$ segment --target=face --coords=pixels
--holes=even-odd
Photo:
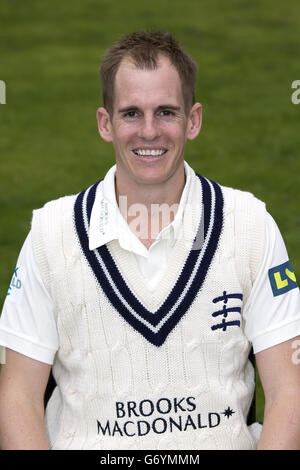
[[[117,173],[117,181],[132,185],[150,184],[161,185],[171,180],[176,182],[180,174],[184,176],[184,151],[187,139],[193,139],[198,135],[201,125],[201,105],[198,103],[194,105],[188,116],[186,115],[180,78],[176,69],[166,57],[161,56],[156,70],[143,70],[137,68],[130,59],[123,59],[116,75],[113,114],[111,118],[103,107],[98,110],[98,125],[100,134],[105,140],[113,143],[116,157]]]

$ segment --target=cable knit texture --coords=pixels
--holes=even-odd
[[[224,202],[222,230],[201,287],[182,316],[172,324],[172,307],[167,317],[162,317],[161,326],[168,329],[157,346],[151,336],[156,327],[151,322],[182,273],[200,223],[201,204],[203,191],[201,180],[195,175],[192,182],[180,237],[176,242],[173,255],[166,272],[158,284],[155,292],[148,290],[129,253],[121,249],[117,240],[107,243],[108,251],[128,289],[148,311],[144,316],[134,313],[134,322],[127,321],[127,314],[116,310],[108,291],[104,291],[88,260],[79,239],[74,216],[74,206],[78,196],[67,196],[48,203],[41,209],[34,211],[32,229],[34,247],[43,280],[54,302],[60,345],[52,368],[57,386],[48,404],[45,421],[52,449],[255,449],[257,442],[245,424],[254,389],[254,371],[248,357],[251,345],[244,334],[243,309],[261,264],[263,248],[265,205],[249,193],[219,186]],[[138,330],[139,323],[144,323],[146,334]]]

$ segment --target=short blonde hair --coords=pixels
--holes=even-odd
[[[187,114],[195,101],[195,91],[197,72],[197,65],[182,49],[169,32],[159,32],[141,31],[139,32],[134,32],[121,39],[108,49],[101,66],[100,73],[102,84],[102,88],[103,104],[111,116],[113,112],[114,98],[114,89],[115,77],[121,62],[126,57],[130,57],[133,61],[137,68],[153,70],[157,68],[158,57],[161,53],[167,57],[178,72],[181,82],[186,114]]]

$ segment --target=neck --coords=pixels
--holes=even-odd
[[[116,199],[121,213],[131,229],[147,248],[149,248],[163,228],[168,225],[174,220],[185,184],[186,178],[183,164],[181,171],[179,171],[166,181],[158,184],[140,184],[120,178],[117,170],[115,183],[116,193]]]

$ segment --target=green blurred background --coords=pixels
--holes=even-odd
[[[300,107],[291,102],[292,82],[299,78],[300,8],[299,1],[264,0],[175,0],[129,1],[87,0],[54,0],[47,2],[36,0],[0,0],[0,79],[6,82],[6,105],[0,105],[0,156],[1,186],[0,202],[1,212],[0,236],[1,240],[0,295],[3,304],[20,248],[29,229],[32,210],[57,197],[78,192],[102,177],[115,161],[112,146],[101,141],[97,133],[96,110],[102,103],[98,70],[105,50],[117,39],[127,33],[140,29],[169,30],[199,65],[197,100],[203,104],[203,127],[198,140],[188,143],[185,160],[197,171],[223,184],[250,191],[267,203],[267,208],[277,222],[285,240],[296,275],[300,276],[300,250],[298,242],[299,221],[299,195]],[[257,418],[262,421],[264,399],[259,380],[257,390]]]

